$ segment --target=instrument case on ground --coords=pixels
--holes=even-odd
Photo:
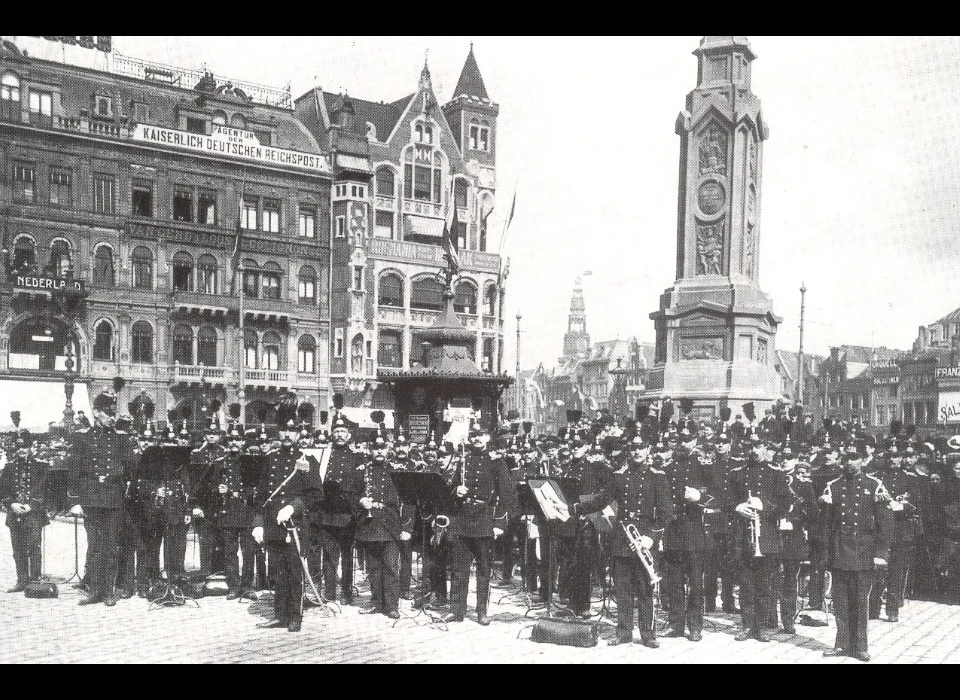
[[[535,623],[531,633],[531,640],[540,643],[550,643],[564,646],[585,647],[597,647],[599,623],[590,621],[568,620],[553,618],[542,618]]]

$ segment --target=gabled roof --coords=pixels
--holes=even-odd
[[[454,99],[462,95],[478,98],[485,101],[491,100],[488,95],[474,55],[472,43],[467,57],[457,84],[453,94]]]
[[[941,318],[934,323],[944,323],[955,322],[960,321],[960,307]]]
[[[854,363],[869,363],[873,360],[892,360],[897,359],[906,354],[905,351],[891,349],[884,347],[877,347],[853,345],[843,345],[839,348],[840,359],[847,362]]]
[[[366,125],[369,121],[375,126],[377,141],[385,142],[389,137],[413,95],[409,95],[405,98],[392,103],[374,102],[354,97],[349,98],[355,111],[358,133],[366,134]],[[332,113],[341,96],[324,92],[323,96],[328,113]]]

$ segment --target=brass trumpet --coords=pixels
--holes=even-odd
[[[652,587],[661,581],[661,577],[656,572],[652,554],[649,549],[642,547],[641,542],[641,535],[637,527],[632,523],[620,523],[626,535],[631,549],[638,557]]]

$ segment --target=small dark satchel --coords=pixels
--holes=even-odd
[[[58,598],[59,593],[57,586],[53,581],[45,580],[35,580],[28,583],[24,595],[29,598]]]
[[[543,618],[536,622],[531,633],[531,640],[535,642],[555,644],[564,646],[585,647],[593,647],[598,645],[598,630],[599,626],[597,622],[574,620],[566,620],[551,618]]]

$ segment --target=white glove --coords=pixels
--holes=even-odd
[[[295,466],[296,469],[303,472],[308,472],[311,466],[305,456],[301,455],[301,457],[296,461]]]
[[[467,495],[468,490],[466,486],[461,485],[456,488],[456,492],[455,492],[457,497],[463,497]]]
[[[701,498],[701,494],[700,490],[687,486],[684,490],[684,497],[685,501],[689,502],[694,503],[698,502]]]
[[[904,506],[902,502],[896,500],[892,500],[888,505],[889,509],[894,512],[901,512],[904,510]]]
[[[400,537],[401,541],[410,541],[412,536],[410,532],[408,532],[402,531]]]
[[[754,510],[751,508],[748,502],[738,504],[735,509],[738,514],[745,518],[752,519],[755,514]]]
[[[201,508],[193,508],[192,513],[193,517],[198,518],[203,518],[205,517],[204,512]]]
[[[372,509],[373,505],[373,499],[369,497],[363,497],[359,501],[362,508],[368,509]]]
[[[654,544],[653,539],[646,535],[641,535],[640,540],[640,547],[645,550],[651,550]]]
[[[747,502],[751,508],[757,511],[763,511],[763,505],[758,497],[750,497]]]
[[[887,562],[884,558],[878,557],[874,557],[873,562],[874,562],[874,566],[879,567],[887,567]]]
[[[832,505],[832,497],[828,494],[823,494],[819,499],[820,502],[827,505]]]
[[[15,514],[20,515],[24,514],[29,512],[29,506],[23,504],[17,503],[11,503],[11,509]]]
[[[493,530],[493,534],[494,538],[498,538],[502,536],[504,534],[504,530],[500,528],[494,526]]]
[[[83,516],[83,509],[79,504],[74,506],[69,510],[69,514],[75,516]]]
[[[164,487],[161,487],[157,489],[156,493],[158,497],[163,498],[170,496],[172,492],[168,489]]]
[[[264,527],[255,527],[252,531],[253,538],[257,544],[262,544],[264,536]]]
[[[184,515],[184,523],[185,525],[189,525],[191,522],[191,516],[189,515]]]
[[[280,524],[289,520],[293,516],[294,512],[294,507],[291,505],[287,505],[280,509],[277,515],[277,523]]]
[[[786,519],[781,519],[779,522],[779,531],[792,531],[794,528],[793,523]]]
[[[218,493],[221,494],[225,494],[228,492],[228,488],[226,484],[219,484],[218,489]]]
[[[942,477],[938,474],[931,474],[929,478],[930,478],[931,483],[940,483]]]

